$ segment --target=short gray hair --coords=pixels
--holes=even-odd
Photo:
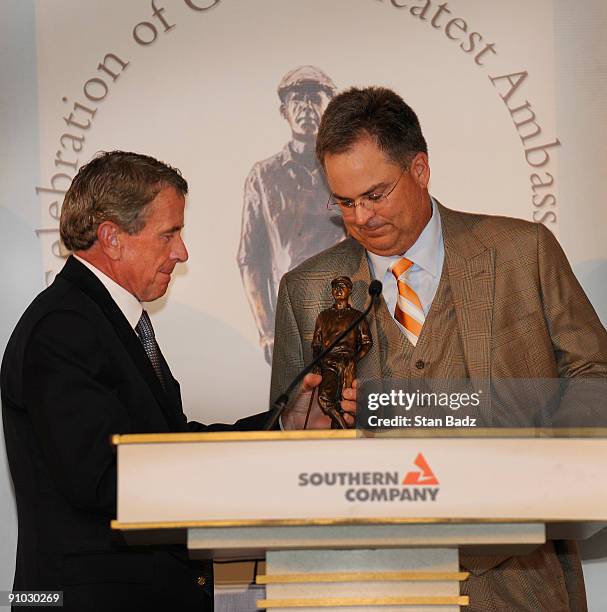
[[[72,251],[88,249],[97,241],[97,227],[105,221],[112,221],[129,234],[137,234],[145,226],[147,207],[164,187],[172,186],[185,197],[189,187],[179,170],[146,155],[121,151],[112,151],[99,153],[78,171],[65,196],[60,217],[60,236],[66,248]]]

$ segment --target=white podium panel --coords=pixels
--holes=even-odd
[[[563,438],[512,438],[499,431],[486,438],[364,438],[353,432],[324,431],[138,435],[114,437],[118,455],[118,515],[113,528],[143,534],[156,530],[169,536],[171,530],[187,529],[189,551],[193,557],[223,559],[266,558],[266,574],[256,581],[266,586],[266,599],[258,601],[258,607],[280,612],[294,609],[335,611],[386,610],[409,612],[455,612],[470,602],[460,594],[460,583],[470,575],[459,571],[458,554],[520,554],[546,542],[546,531],[559,537],[588,537],[607,522],[607,440],[593,437]]]
[[[118,522],[122,527],[139,523],[218,524],[300,521],[433,518],[456,520],[479,519],[551,522],[575,520],[607,521],[607,440],[590,438],[504,439],[356,438],[354,432],[322,432],[316,435],[305,432],[174,434],[174,441],[165,441],[169,436],[137,436],[121,436],[118,448]]]

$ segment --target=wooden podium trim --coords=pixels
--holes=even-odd
[[[358,572],[316,573],[272,574],[257,575],[255,584],[275,584],[308,583],[366,582],[409,581],[466,581],[470,574],[466,572],[428,572],[403,571],[399,572]]]
[[[383,518],[339,518],[325,519],[321,518],[309,519],[263,519],[229,520],[184,521],[138,522],[123,522],[116,520],[111,520],[111,528],[117,530],[181,529],[204,528],[261,527],[331,526],[374,525],[447,524],[452,525],[469,524],[543,524],[552,522],[565,523],[570,522],[577,523],[584,519],[556,520],[544,518],[471,518],[421,517],[405,517]]]
[[[481,438],[520,438],[524,439],[567,438],[607,438],[607,427],[541,428],[488,428],[476,427],[446,428],[418,427],[409,429],[393,429],[385,431],[375,432],[363,430],[358,430],[361,437],[388,438],[468,438],[472,439]]]
[[[116,446],[127,444],[168,443],[213,442],[244,441],[298,440],[377,438],[527,438],[607,438],[607,428],[603,427],[574,428],[458,428],[450,429],[426,428],[403,429],[378,432],[363,430],[300,430],[278,431],[251,431],[235,432],[231,431],[211,432],[137,434],[116,434],[111,437],[111,443]]]
[[[229,431],[213,432],[170,433],[148,434],[116,434],[112,436],[111,441],[113,445],[156,443],[218,442],[239,441],[295,440],[340,439],[355,439],[359,436],[356,430],[332,430],[327,430],[252,431],[233,432]]]
[[[277,599],[273,600],[267,599],[257,601],[257,608],[311,608],[334,607],[363,606],[383,606],[406,605],[456,605],[465,606],[469,605],[469,596],[412,596],[410,597],[389,597],[367,598],[319,598]]]

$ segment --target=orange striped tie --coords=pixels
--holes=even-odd
[[[403,326],[407,337],[411,343],[415,346],[421,333],[422,327],[425,321],[425,317],[421,303],[415,291],[407,284],[405,274],[409,268],[413,265],[413,262],[403,257],[392,265],[391,270],[397,281],[398,295],[394,315],[395,319]]]

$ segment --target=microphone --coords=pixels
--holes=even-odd
[[[369,304],[361,314],[341,333],[337,336],[331,344],[327,347],[307,366],[303,368],[290,384],[284,393],[279,396],[272,405],[270,416],[264,425],[263,430],[270,430],[274,429],[279,418],[284,411],[288,403],[290,394],[297,385],[302,381],[304,377],[316,367],[326,355],[336,347],[341,341],[345,337],[368,315],[375,302],[381,294],[382,290],[382,284],[379,280],[374,280],[369,284],[368,292],[371,298]]]
[[[374,280],[370,283],[368,291],[369,294],[372,298],[372,300],[379,296],[381,293],[383,288],[382,283],[378,280]]]

